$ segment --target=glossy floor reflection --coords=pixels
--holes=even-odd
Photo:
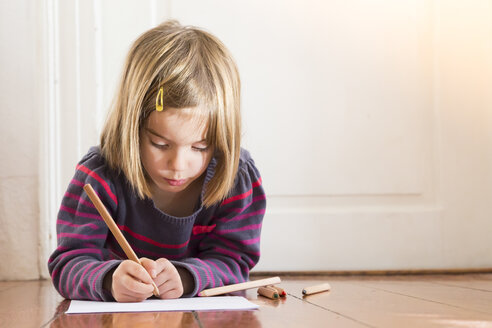
[[[462,275],[382,276],[327,277],[313,276],[284,276],[280,285],[288,292],[287,298],[273,300],[257,295],[255,289],[234,294],[244,296],[260,306],[258,310],[246,311],[217,311],[118,313],[96,314],[74,314],[68,315],[64,313],[68,308],[70,302],[60,297],[52,286],[50,281],[34,281],[0,282],[0,327],[200,327],[265,327],[454,327],[473,326],[492,327],[492,274],[470,274]],[[302,288],[328,281],[333,289],[329,292],[302,297]]]

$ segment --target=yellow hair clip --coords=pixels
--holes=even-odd
[[[159,112],[163,110],[163,87],[161,86],[157,95],[156,100],[156,110],[159,111]]]

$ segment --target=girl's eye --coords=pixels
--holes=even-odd
[[[159,149],[164,149],[168,147],[168,145],[166,144],[162,144],[156,143],[152,141],[150,141],[152,145],[153,146]]]
[[[193,146],[192,149],[196,151],[203,152],[207,151],[208,147],[208,146],[203,147],[199,147]]]

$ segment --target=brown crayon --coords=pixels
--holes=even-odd
[[[259,287],[258,292],[258,294],[271,299],[278,299],[279,297],[279,295],[276,289],[269,287]]]

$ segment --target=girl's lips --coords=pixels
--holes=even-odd
[[[186,181],[186,179],[174,180],[176,179],[169,179],[165,178],[165,179],[168,183],[169,184],[172,186],[179,186],[183,185]]]

